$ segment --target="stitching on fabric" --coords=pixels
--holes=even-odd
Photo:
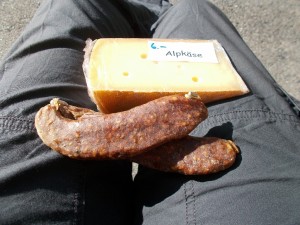
[[[188,225],[188,209],[187,196],[186,183],[184,185],[185,202],[186,214],[186,225]]]
[[[19,118],[20,117],[6,116],[0,116],[0,119],[10,119],[17,120],[25,122],[30,122],[31,124],[32,120]]]
[[[186,211],[186,225],[196,225],[196,212],[195,197],[194,184],[192,180],[191,180],[184,184],[185,199]]]
[[[271,120],[272,119],[276,119],[278,121],[286,121],[295,123],[300,124],[300,120],[296,116],[288,114],[281,113],[271,112],[264,110],[241,110],[237,111],[232,111],[224,113],[209,115],[209,118],[205,121],[203,122],[207,125],[215,124],[216,121],[209,122],[214,118],[219,122],[221,122],[231,120],[245,119],[248,120],[248,119],[261,118],[265,116],[269,116]],[[252,115],[242,116],[236,115],[239,113],[250,113],[253,112],[263,113],[263,115]],[[221,118],[224,116],[229,116],[231,115],[234,117],[228,118]],[[280,117],[283,116],[285,117]]]
[[[224,118],[219,118],[218,120],[210,121],[212,122],[207,121],[206,120],[203,124],[203,126],[215,125],[214,124],[221,122],[227,122],[229,119],[230,121],[243,119],[244,120],[252,120],[256,118],[259,118],[259,116],[255,117],[244,117],[232,118],[228,119]]]
[[[5,116],[0,116],[0,127],[6,129],[8,129],[12,131],[30,131],[34,130],[34,125],[33,120],[22,119],[17,117]]]
[[[250,112],[248,113],[254,112],[258,112],[267,114],[271,116],[276,116],[276,118],[284,120],[290,120],[294,122],[295,119],[295,122],[300,122],[297,116],[296,116],[289,114],[282,113],[276,112],[271,112],[266,110],[256,109],[252,109],[250,110],[241,110],[231,111],[224,113],[217,114],[211,115],[209,116],[212,117],[216,117],[230,114],[245,113]],[[289,119],[282,118],[278,118],[278,116],[285,116],[289,118]]]
[[[79,199],[81,199],[80,203],[81,209],[81,214],[80,223],[83,223],[84,225],[84,213],[85,209],[86,193],[85,194],[86,187],[87,173],[87,169],[85,168],[81,173],[81,196],[80,194],[81,198]]]
[[[194,183],[194,182],[195,181],[191,180],[192,195],[192,199],[193,209],[193,221],[195,225],[196,225],[196,213],[195,198]]]
[[[78,210],[79,201],[78,198],[78,193],[74,193],[73,203],[73,207],[74,215],[73,225],[76,225],[78,222],[77,218]]]
[[[31,127],[8,127],[0,124],[0,127],[6,129],[8,128],[10,131],[31,131],[35,130]]]

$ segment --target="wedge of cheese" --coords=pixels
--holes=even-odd
[[[166,95],[177,94],[184,94],[191,91],[198,93],[205,103],[241,95],[248,92],[248,88],[235,70],[221,45],[215,40],[176,40],[154,39],[108,39],[110,38],[87,42],[85,61],[83,66],[90,96],[100,110],[106,113],[110,113],[127,110],[138,105],[144,104],[149,101]]]

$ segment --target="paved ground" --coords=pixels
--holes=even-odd
[[[300,100],[300,19],[300,0],[253,0],[249,1],[241,0],[210,0],[214,3],[226,14],[236,27],[251,48],[277,81],[291,94]],[[43,0],[0,0],[0,59],[7,52],[8,48],[19,35],[34,13],[36,9]],[[178,0],[171,0],[171,2],[177,2]]]

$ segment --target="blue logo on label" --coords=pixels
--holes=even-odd
[[[154,49],[167,48],[166,46],[161,46],[157,47],[154,42],[151,44],[151,48]]]

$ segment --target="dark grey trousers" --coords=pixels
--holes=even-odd
[[[246,224],[265,225],[283,224],[292,225],[300,224],[300,129],[299,107],[292,103],[293,101],[276,83],[244,42],[230,22],[215,6],[204,0],[183,0],[173,7],[165,1],[153,0],[134,1],[102,0],[44,0],[33,19],[2,62],[0,72],[0,224],[132,224],[193,225],[197,224],[222,225]],[[164,173],[140,167],[137,176],[132,180],[130,163],[121,161],[76,161],[62,156],[46,147],[37,136],[33,122],[36,111],[54,97],[58,97],[72,104],[95,109],[88,96],[82,69],[83,49],[87,38],[96,39],[103,37],[140,37],[206,39],[216,39],[223,45],[237,70],[252,92],[241,97],[208,105],[210,117],[191,133],[197,136],[216,136],[234,140],[239,147],[241,152],[234,167],[224,172],[209,176],[195,177]]]

